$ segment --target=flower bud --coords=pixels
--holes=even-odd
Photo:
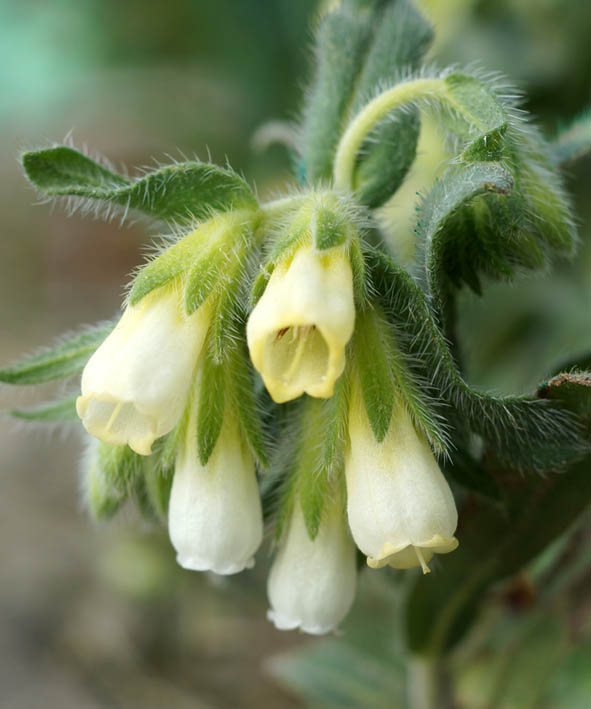
[[[334,504],[321,523],[316,538],[312,540],[307,531],[300,503],[296,501],[287,532],[271,569],[268,584],[268,595],[271,608],[268,612],[268,617],[280,631],[299,628],[303,631],[315,635],[327,633],[335,629],[347,614],[354,600],[356,581],[356,556],[355,547],[348,532],[344,516],[340,508]]]
[[[247,339],[253,365],[259,371],[272,398],[279,403],[294,399],[305,392],[314,397],[327,398],[332,395],[335,383],[345,368],[345,347],[353,332],[355,313],[352,272],[346,251],[341,248],[318,252],[311,246],[298,248],[293,256],[286,258],[275,267],[265,291],[250,316],[247,326]]]
[[[350,445],[345,468],[347,488],[349,525],[356,544],[367,557],[369,567],[377,568],[387,565],[402,569],[421,565],[425,574],[429,571],[427,563],[435,553],[452,552],[459,545],[454,535],[457,524],[457,513],[453,496],[426,440],[417,433],[406,409],[400,407],[393,413],[388,432],[381,443],[376,441],[363,406],[352,407],[349,424]]]
[[[177,456],[168,512],[168,522],[170,539],[177,552],[177,561],[183,568],[199,571],[212,571],[219,574],[234,574],[254,565],[253,557],[262,540],[263,528],[261,506],[253,459],[242,442],[236,422],[227,416],[215,447],[206,465],[201,465],[198,455],[195,420],[189,423],[185,440]]]
[[[87,431],[104,442],[116,445],[128,444],[137,454],[149,455],[154,440],[166,434],[177,424],[185,407],[195,368],[209,324],[210,314],[206,304],[190,316],[185,316],[180,292],[172,285],[154,290],[136,305],[127,307],[116,327],[92,356],[84,369],[81,386],[82,394],[77,400],[77,411]]]

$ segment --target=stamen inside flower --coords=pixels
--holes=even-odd
[[[90,434],[113,445],[123,445],[127,442],[138,454],[145,455],[150,453],[153,440],[157,437],[155,423],[151,417],[139,411],[137,407],[131,402],[116,401],[89,397],[80,397],[77,405],[78,413],[83,419],[85,427]]]
[[[264,353],[265,367],[271,376],[277,378],[286,386],[307,386],[320,383],[325,380],[328,368],[329,350],[324,338],[316,326],[312,325],[294,326],[279,329],[267,339]]]

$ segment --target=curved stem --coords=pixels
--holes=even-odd
[[[349,125],[338,145],[334,165],[333,177],[336,189],[349,191],[353,190],[353,174],[356,157],[365,139],[378,122],[394,109],[423,97],[427,94],[441,96],[445,87],[444,81],[440,79],[417,79],[400,83],[384,92],[371,101],[354,119]]]

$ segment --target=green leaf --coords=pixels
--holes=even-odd
[[[231,403],[230,408],[236,412],[241,430],[245,440],[259,468],[266,469],[270,463],[267,447],[267,443],[261,415],[261,409],[254,391],[254,371],[250,363],[248,352],[243,339],[229,349],[226,367],[228,372],[229,394]]]
[[[285,479],[280,501],[276,537],[280,538],[287,524],[295,504],[300,504],[309,536],[314,540],[318,532],[328,500],[332,500],[341,493],[341,487],[344,483],[344,464],[349,402],[349,383],[347,375],[343,374],[337,382],[333,396],[327,400],[307,398],[298,404],[296,416],[287,431],[287,436],[278,452],[277,462]]]
[[[199,396],[197,420],[197,439],[199,459],[202,465],[206,465],[216,445],[223,423],[226,399],[225,363],[217,364],[210,352],[207,350],[203,358],[201,377],[199,388]]]
[[[77,397],[69,397],[62,400],[46,403],[34,408],[11,410],[7,413],[16,418],[31,421],[35,421],[51,423],[64,422],[71,422],[79,420],[76,410],[76,401]]]
[[[355,98],[350,115],[354,115],[362,109],[365,102],[381,87],[403,72],[418,69],[433,39],[432,27],[410,2],[400,0],[396,2],[382,3],[377,12],[371,44],[367,52],[364,64],[356,85]],[[401,184],[415,157],[420,128],[419,113],[414,107],[393,114],[379,124],[368,141],[364,144],[353,178],[355,189],[361,202],[374,209],[387,201]]]
[[[92,328],[87,328],[76,333],[65,335],[52,346],[35,354],[21,360],[17,363],[0,370],[0,381],[12,385],[24,385],[37,384],[53,380],[65,378],[81,372],[93,353],[110,333],[113,328],[113,323],[100,323]]]
[[[491,193],[503,195],[510,192],[514,184],[511,175],[498,164],[490,162],[475,162],[448,169],[435,184],[421,204],[418,220],[417,233],[423,254],[427,283],[437,311],[443,313],[450,279],[455,286],[464,281],[479,291],[479,273],[511,268],[511,242],[499,231],[491,235],[474,230],[466,231],[454,229],[457,223],[453,219],[460,210],[479,196]]]
[[[407,409],[416,428],[423,433],[437,454],[445,452],[447,448],[447,437],[435,407],[423,393],[423,382],[412,371],[408,361],[399,345],[400,338],[385,318],[379,306],[375,305],[373,309],[358,313],[354,338],[355,363],[359,374],[362,393],[368,418],[377,441],[381,442],[387,433],[394,408],[402,406]]]
[[[395,112],[382,121],[373,132],[371,139],[364,146],[353,176],[354,191],[362,204],[374,209],[384,204],[396,191],[403,181],[415,158],[420,131],[420,120],[418,110],[412,107],[404,111]]]
[[[381,709],[404,706],[403,676],[398,667],[394,670],[384,659],[373,657],[361,649],[348,644],[342,639],[323,638],[280,655],[274,655],[267,664],[272,678],[304,700],[303,706],[331,709],[362,707],[366,709]]]
[[[304,108],[304,118],[302,130],[302,159],[307,180],[312,183],[332,178],[332,164],[344,117],[369,42],[371,31],[371,16],[367,13],[359,13],[344,3],[339,8],[325,17],[317,30],[315,48],[317,65],[316,74]]]
[[[256,209],[258,205],[255,197],[245,181],[233,171],[209,163],[191,162],[176,164],[155,170],[140,178],[130,180],[114,173],[100,165],[81,153],[67,146],[59,146],[34,152],[25,152],[22,157],[24,168],[29,179],[41,193],[51,197],[64,196],[74,196],[102,202],[128,210],[132,209],[167,221],[188,224],[210,217],[213,212],[240,209]]]
[[[436,579],[425,577],[418,579],[411,593],[406,613],[406,631],[409,648],[414,652],[425,653],[445,651],[457,643],[469,628],[482,601],[483,595],[492,584],[516,572],[570,526],[591,500],[588,474],[591,457],[587,457],[559,475],[552,475],[542,479],[535,477],[512,477],[507,485],[510,492],[506,496],[508,507],[504,509],[483,499],[461,512],[462,526],[459,532],[460,547],[451,554],[440,557],[441,567]]]
[[[591,153],[591,108],[582,113],[572,121],[570,125],[561,131],[556,139],[550,146],[551,150],[550,157],[553,165],[568,166],[578,159]]]
[[[382,306],[390,322],[406,334],[406,338],[399,343],[408,356],[413,371],[425,381],[425,393],[452,406],[448,416],[457,415],[467,429],[481,436],[507,466],[519,469],[542,471],[564,467],[578,459],[589,450],[589,442],[581,426],[580,418],[555,402],[524,396],[494,396],[472,389],[461,376],[430,308],[424,293],[406,272],[383,253],[375,252],[367,255],[372,285],[380,295]]]
[[[503,131],[508,118],[503,108],[491,90],[483,83],[470,75],[454,72],[447,75],[444,80],[446,85],[446,104],[450,111],[440,114],[445,126],[455,134],[469,140],[479,138],[494,131]]]
[[[379,443],[383,440],[389,428],[394,402],[394,391],[395,387],[390,359],[391,343],[387,341],[388,335],[378,322],[375,313],[368,311],[357,313],[354,341],[355,360],[360,380],[362,394],[366,412],[375,437]]]

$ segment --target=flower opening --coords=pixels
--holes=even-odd
[[[345,368],[345,347],[353,332],[355,314],[352,271],[345,249],[334,249],[329,252],[317,252],[311,245],[298,249],[294,255],[277,265],[263,295],[251,314],[247,326],[247,337],[251,358],[255,367],[259,371],[272,398],[279,403],[294,399],[305,392],[314,397],[327,398],[332,395],[335,383]]]

